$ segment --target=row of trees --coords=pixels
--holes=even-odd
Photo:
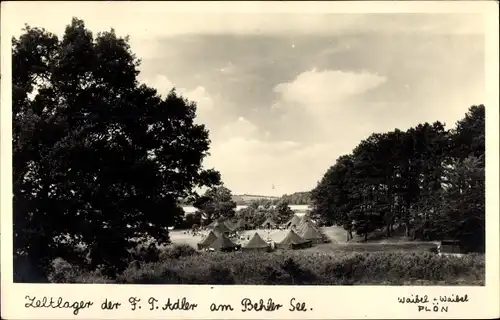
[[[196,187],[219,185],[221,179],[218,171],[202,169],[202,161],[208,154],[210,142],[206,127],[195,123],[196,105],[177,94],[174,89],[165,97],[161,97],[156,90],[141,84],[137,80],[139,61],[131,51],[127,39],[117,36],[113,30],[95,35],[85,27],[84,22],[75,18],[66,28],[62,39],[43,29],[26,26],[22,35],[12,39],[12,111],[14,268],[17,280],[35,281],[43,279],[52,260],[60,256],[72,264],[89,269],[103,268],[107,273],[113,274],[126,267],[130,259],[128,250],[151,236],[158,243],[167,243],[169,239],[166,227],[181,219],[184,213],[178,205],[178,198],[192,198]]]
[[[274,206],[267,204],[262,206],[257,202],[252,202],[249,206],[238,211],[237,214],[238,218],[242,218],[249,222],[251,225],[260,226],[265,220],[269,218],[273,220],[274,222],[279,224],[284,223],[290,220],[294,214],[293,210],[289,206],[288,202],[281,200]]]
[[[311,201],[311,192],[309,191],[306,191],[302,192],[296,192],[289,195],[286,194],[281,197],[282,198],[280,199],[285,201],[291,205],[309,205]]]
[[[297,192],[290,194],[286,194],[280,197],[272,198],[268,197],[264,197],[250,200],[246,199],[245,200],[245,196],[237,195],[233,195],[232,199],[238,206],[243,205],[249,205],[253,203],[263,206],[274,206],[282,201],[286,201],[290,205],[309,205],[311,200],[310,197],[310,191],[306,191],[304,192]],[[178,201],[182,205],[193,205],[192,199],[183,198]]]
[[[240,196],[236,196],[235,202],[239,205],[249,205],[252,203],[257,203],[263,206],[271,206],[276,205],[282,201],[286,201],[290,205],[308,205],[310,202],[310,191],[306,191],[304,192],[297,192],[290,194],[286,194],[280,197],[273,198],[271,199],[267,198],[257,199],[246,201],[240,198]]]
[[[396,130],[381,134],[373,134],[359,144],[351,154],[341,156],[328,170],[311,194],[314,215],[325,223],[342,225],[347,232],[348,238],[352,238],[354,232],[367,238],[369,233],[378,229],[384,229],[388,238],[396,225],[403,226],[406,236],[416,239],[434,240],[447,238],[460,240],[465,250],[484,251],[485,231],[485,107],[481,105],[471,107],[463,119],[457,122],[456,127],[451,130],[446,130],[445,125],[439,122],[421,124],[406,131]]]
[[[236,211],[237,204],[233,199],[231,191],[223,185],[208,189],[202,196],[197,198],[194,202],[194,207],[198,209],[198,212],[187,215],[182,225],[188,225],[188,221],[192,221],[193,223],[208,224],[214,220],[239,219],[241,218],[253,225],[260,225],[268,218],[272,218],[276,223],[286,222],[293,216],[293,212],[287,201],[283,200],[278,201],[274,206],[269,200],[262,205],[260,200],[253,201],[245,208]]]

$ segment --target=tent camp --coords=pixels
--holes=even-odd
[[[209,228],[213,228],[215,225],[216,221],[213,221],[205,227]]]
[[[232,230],[223,222],[216,222],[212,230],[217,234],[225,234],[232,233]]]
[[[269,244],[263,240],[261,236],[256,232],[249,242],[245,244],[242,248],[243,251],[270,251],[270,244]]]
[[[217,238],[216,234],[212,231],[210,231],[208,235],[197,244],[198,250],[205,249],[203,248],[208,248]]]
[[[301,218],[301,224],[303,224],[307,222],[311,222],[312,224],[312,221],[310,217],[307,214],[305,215]]]
[[[301,227],[299,231],[302,238],[306,240],[310,240],[311,242],[315,244],[324,242],[324,237],[322,233],[311,223],[313,222],[305,222]]]
[[[268,218],[264,221],[265,222],[261,224],[261,227],[268,228],[274,228],[278,225],[270,218]]]
[[[238,227],[237,226],[238,222],[229,220],[225,220],[224,223],[229,229],[234,230]]]
[[[244,219],[240,218],[235,224],[233,229],[236,230],[244,230],[248,228],[249,226],[249,225]]]
[[[296,228],[300,226],[301,222],[301,218],[296,215],[294,215],[285,225],[286,228]]]
[[[302,218],[301,222],[297,228],[296,229],[299,234],[303,231],[306,226],[311,226],[317,229],[318,229],[318,227],[311,219],[307,218]]]
[[[209,224],[207,226],[208,228],[212,228],[216,226],[216,225],[221,223],[220,219],[216,219],[214,220]]]
[[[312,242],[310,240],[306,240],[302,238],[298,235],[292,230],[290,230],[285,238],[280,242],[276,244],[277,248],[284,249],[298,249],[303,248],[310,247],[312,246]]]
[[[219,235],[218,235],[216,240],[209,245],[209,248],[211,248],[215,250],[226,251],[235,251],[240,249],[242,247],[238,244],[236,244],[229,239],[225,234],[221,234]]]

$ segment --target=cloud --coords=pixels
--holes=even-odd
[[[231,138],[235,137],[244,138],[253,138],[258,132],[258,127],[243,117],[239,117],[237,120],[224,126],[218,131],[217,130],[217,135],[223,139]]]
[[[205,167],[214,167],[220,171],[224,182],[236,193],[263,193],[275,195],[294,192],[298,190],[305,190],[315,185],[317,177],[323,174],[324,168],[334,160],[328,153],[333,149],[326,144],[304,144],[289,140],[282,140],[274,141],[268,140],[270,132],[261,131],[259,127],[244,117],[240,116],[235,120],[227,124],[215,132],[210,151],[210,155],[204,162]],[[271,189],[274,183],[276,189]]]
[[[151,78],[146,78],[139,76],[139,78],[142,82],[151,87],[155,88],[162,97],[166,97],[171,90],[176,87],[176,92],[178,93],[190,101],[195,102],[197,106],[197,119],[200,120],[201,119],[206,120],[207,116],[214,110],[215,106],[214,100],[204,86],[198,86],[192,89],[181,88],[177,87],[173,82],[164,75],[159,74]]]
[[[216,132],[211,149],[211,156],[204,162],[208,167],[213,166],[220,170],[223,180],[236,192],[252,192],[278,195],[313,188],[326,169],[332,164],[339,155],[347,153],[354,147],[353,142],[365,137],[369,132],[370,126],[363,123],[358,124],[347,119],[350,114],[349,105],[344,105],[349,98],[361,96],[368,91],[385,83],[387,79],[382,76],[365,72],[356,73],[333,70],[320,71],[313,69],[298,74],[292,81],[279,84],[273,87],[279,98],[272,105],[282,112],[281,121],[274,121],[275,131],[280,131],[279,137],[274,137],[266,130],[261,128],[242,116],[226,125]],[[347,121],[336,121],[334,127],[328,114],[342,115]],[[300,138],[310,134],[312,139],[307,142],[299,142]],[[309,130],[301,130],[301,125],[311,126]],[[340,139],[332,139],[332,135],[344,138]],[[356,132],[347,137],[345,132]]]
[[[265,131],[244,117],[239,118],[227,124],[217,131],[210,150],[210,155],[204,162],[205,167],[214,167],[220,171],[224,182],[231,188],[234,193],[251,193],[277,195],[313,188],[326,169],[335,161],[338,152],[348,152],[350,146],[342,143],[323,142],[313,143],[301,143],[290,139],[274,140],[269,140],[270,133]],[[274,190],[271,185],[275,185]]]
[[[387,82],[387,77],[367,72],[350,72],[334,70],[319,71],[313,69],[300,73],[293,81],[276,85],[274,91],[279,95],[271,106],[271,111],[281,112],[280,122],[277,124],[282,132],[281,135],[290,135],[302,140],[312,142],[332,140],[349,132],[351,136],[337,143],[344,145],[348,141],[352,142],[366,134],[369,134],[374,125],[372,119],[364,117],[359,109],[364,109],[365,114],[371,114],[366,112],[377,104],[363,97],[366,93],[381,86]]]
[[[479,3],[469,6],[469,13],[463,9],[461,13],[452,10],[442,11],[438,18],[432,16],[432,9],[429,5],[427,15],[402,13],[393,14],[391,20],[383,13],[393,11],[398,4],[379,4],[375,6],[380,12],[374,13],[373,6],[365,11],[338,10],[338,5],[316,3],[312,6],[305,3],[260,3],[240,3],[222,2],[217,5],[205,3],[189,4],[180,3],[88,2],[79,2],[68,3],[42,2],[36,4],[32,2],[7,3],[4,8],[18,25],[28,21],[35,22],[43,22],[46,26],[62,32],[72,16],[82,17],[92,28],[107,29],[113,27],[121,29],[120,31],[146,39],[152,39],[159,36],[195,33],[210,34],[230,33],[235,34],[262,33],[285,34],[301,33],[342,34],[352,32],[381,31],[391,33],[397,32],[468,33],[476,33],[483,30],[483,25],[472,15],[483,12],[489,8]],[[253,14],[258,15],[258,18],[248,18]],[[332,20],[332,14],[337,15]],[[404,4],[407,11],[408,4]]]
[[[143,82],[147,85],[157,90],[158,94],[162,96],[162,97],[166,97],[170,91],[174,88],[174,83],[169,80],[165,75],[156,75],[155,77],[151,78],[142,79],[142,83]]]
[[[208,167],[214,166],[220,170],[223,180],[236,193],[264,193],[272,195],[279,195],[313,188],[320,177],[324,174],[324,170],[334,162],[334,155],[331,151],[333,146],[326,144],[320,144],[306,145],[291,141],[266,141],[235,137],[213,145],[211,149],[211,156],[204,162]],[[271,189],[274,183],[276,189]]]
[[[280,94],[281,104],[286,106],[289,103],[298,103],[301,107],[315,109],[323,109],[333,107],[350,97],[361,94],[367,91],[375,88],[386,82],[387,78],[366,72],[360,73],[331,70],[317,71],[316,68],[299,74],[292,82],[278,84],[273,90]]]
[[[238,70],[234,64],[230,61],[228,61],[225,65],[218,69],[218,71],[228,76],[237,73]]]
[[[254,2],[216,5],[169,3],[107,2],[93,3],[7,2],[2,8],[2,35],[19,35],[25,22],[61,35],[73,15],[82,18],[88,28],[95,32],[108,30],[113,27],[119,36],[130,35],[131,50],[142,60],[140,79],[164,95],[175,85],[179,93],[198,104],[197,122],[206,124],[210,132],[212,155],[205,162],[206,166],[220,170],[226,185],[236,193],[282,194],[312,188],[338,156],[350,152],[360,141],[374,132],[384,132],[398,127],[404,129],[423,121],[460,119],[469,104],[481,103],[484,90],[484,64],[483,17],[466,14],[382,14],[323,14],[326,4],[264,3]],[[381,7],[396,13],[397,2]]]
[[[461,13],[443,12],[444,5],[435,9],[442,14],[383,14],[384,11],[394,12],[399,3],[377,4],[378,12],[374,13],[374,7],[352,14],[354,5],[350,4],[346,7],[325,3],[317,3],[313,6],[303,3],[260,3],[222,2],[217,5],[205,3],[196,3],[138,2],[50,2],[9,2],[2,6],[3,27],[7,26],[15,36],[19,35],[25,23],[42,27],[61,36],[73,16],[83,19],[89,29],[95,32],[104,31],[114,28],[119,35],[130,35],[130,42],[133,50],[142,58],[161,56],[158,44],[159,38],[191,34],[241,34],[310,35],[325,35],[329,36],[368,33],[399,34],[403,33],[452,34],[476,34],[484,32],[484,27],[478,14],[490,9],[482,3],[474,3],[466,15],[466,4],[461,4]],[[408,4],[404,2],[402,12],[409,10]],[[425,10],[432,12],[432,8],[428,5]]]
[[[196,102],[197,106],[197,112],[205,114],[205,113],[210,112],[214,110],[214,100],[208,92],[203,86],[199,86],[194,89],[190,91],[186,91],[179,89],[179,93],[186,97],[188,100]]]

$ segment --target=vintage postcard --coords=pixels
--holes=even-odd
[[[498,3],[493,1],[299,2],[77,2],[11,2],[1,3],[1,316],[5,319],[222,319],[493,318],[499,317],[499,193]]]

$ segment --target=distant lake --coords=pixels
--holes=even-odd
[[[290,208],[294,211],[299,214],[305,214],[307,210],[309,210],[311,209],[309,205],[289,205]],[[195,207],[191,206],[183,206],[182,208],[186,214],[193,213],[197,210]],[[238,211],[247,207],[249,207],[246,205],[238,205],[236,209],[236,211]]]

